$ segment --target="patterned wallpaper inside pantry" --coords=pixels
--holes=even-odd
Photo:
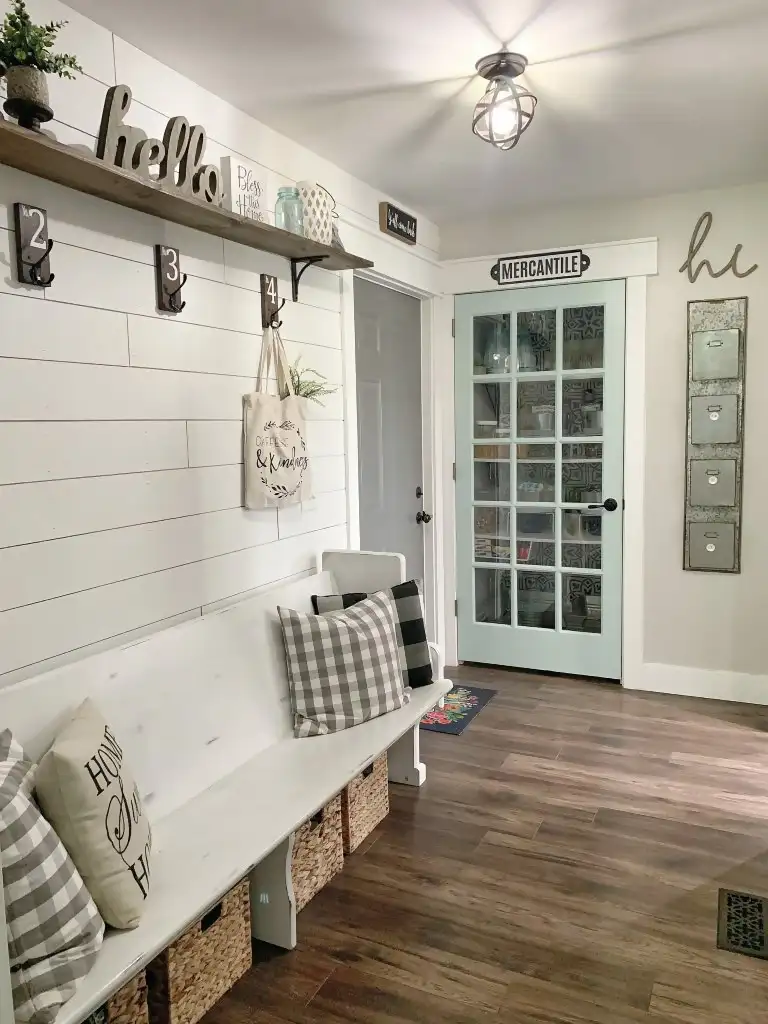
[[[289,265],[284,260],[103,202],[0,166],[0,686],[104,646],[202,613],[218,603],[309,569],[322,548],[348,546],[340,276],[314,268],[303,277],[299,304],[290,302]],[[341,202],[348,199],[346,244],[362,252],[368,224],[353,210],[365,187],[53,0],[33,0],[35,19],[69,18],[62,47],[79,55],[88,74],[73,83],[52,80],[53,131],[61,142],[92,147],[107,85],[130,83],[136,99],[126,121],[160,137],[167,117],[180,112],[209,131],[208,160],[237,152],[270,168],[270,195],[281,181],[322,174]],[[283,333],[289,355],[322,372],[339,390],[321,406],[313,406],[307,432],[314,458],[314,501],[282,511],[248,512],[241,507],[241,396],[252,388],[261,344],[259,273],[277,274],[285,305]],[[18,200],[48,209],[55,283],[47,292],[15,283],[12,204]],[[172,318],[155,311],[153,247],[158,241],[177,246],[189,280],[185,288],[186,310]]]

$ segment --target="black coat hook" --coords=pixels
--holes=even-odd
[[[166,294],[168,298],[169,304],[173,312],[180,312],[186,307],[186,302],[179,303],[177,296],[180,298],[180,293],[187,281],[188,275],[182,272],[179,285],[172,291],[167,291]]]
[[[47,260],[55,242],[50,238],[46,244],[45,251],[41,257],[33,263],[29,264],[29,275],[32,282],[36,285],[43,288],[49,287],[55,279],[55,274],[50,273],[46,280],[40,279],[39,270],[43,263]]]
[[[274,312],[271,321],[270,325],[272,329],[278,329],[282,327],[283,321],[278,319],[278,314],[282,309],[285,305],[287,300],[283,299],[280,304]]]

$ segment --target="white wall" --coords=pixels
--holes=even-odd
[[[355,537],[353,485],[357,474],[354,433],[354,336],[350,332],[349,281],[315,268],[304,275],[299,304],[291,304],[287,261],[103,202],[0,166],[0,382],[0,686],[100,646],[201,613],[224,600],[309,569],[321,548],[347,546],[349,533]],[[52,81],[53,133],[63,142],[93,147],[107,85],[129,83],[135,99],[127,121],[161,137],[166,118],[180,112],[209,131],[208,160],[235,153],[269,168],[272,197],[279,184],[310,177],[329,187],[339,203],[341,237],[349,249],[376,261],[377,273],[417,289],[432,290],[437,269],[438,231],[421,217],[419,247],[409,249],[378,233],[379,193],[250,118],[54,0],[32,0],[33,17],[71,20],[61,37],[62,48],[79,55],[87,74],[74,82]],[[308,430],[314,461],[316,500],[284,511],[247,512],[241,508],[241,396],[252,389],[261,340],[259,273],[277,274],[285,305],[283,334],[292,359],[298,354],[340,388],[322,407],[313,407]],[[20,200],[48,210],[55,284],[47,292],[18,286],[15,281],[12,204]],[[189,276],[184,313],[171,318],[155,312],[153,245],[159,241],[180,247],[182,268]]]
[[[764,456],[768,427],[768,404],[763,393],[768,366],[768,184],[672,196],[633,202],[586,204],[521,211],[510,217],[448,226],[441,233],[445,258],[456,258],[654,236],[659,238],[659,275],[648,279],[648,328],[646,353],[645,608],[644,656],[648,687],[768,702],[768,638],[764,610],[768,603],[768,532],[765,527],[768,502],[768,463]],[[682,571],[686,402],[686,305],[689,300],[749,295],[742,565],[740,576]],[[678,270],[687,254],[689,240],[697,219],[707,209],[714,214],[714,227],[702,252],[719,270],[729,259],[737,242],[743,244],[742,269],[758,262],[760,270],[742,281],[729,274],[714,281],[704,273],[693,286]]]

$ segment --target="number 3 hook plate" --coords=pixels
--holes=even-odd
[[[181,302],[181,291],[187,280],[187,275],[180,272],[180,256],[179,249],[159,244],[155,248],[155,261],[157,300],[158,310],[162,312],[179,313],[184,309],[186,302]]]

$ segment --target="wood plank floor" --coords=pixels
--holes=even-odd
[[[631,693],[611,685],[467,667],[447,673],[453,679],[498,688],[498,695],[460,737],[421,733],[428,778],[422,790],[391,786],[391,816],[347,862],[343,872],[299,917],[299,948],[288,954],[258,946],[254,968],[208,1016],[204,1024],[487,1024],[587,1024],[754,1024],[768,1016],[768,962],[718,950],[715,945],[717,890],[725,886],[768,895],[768,708]]]

